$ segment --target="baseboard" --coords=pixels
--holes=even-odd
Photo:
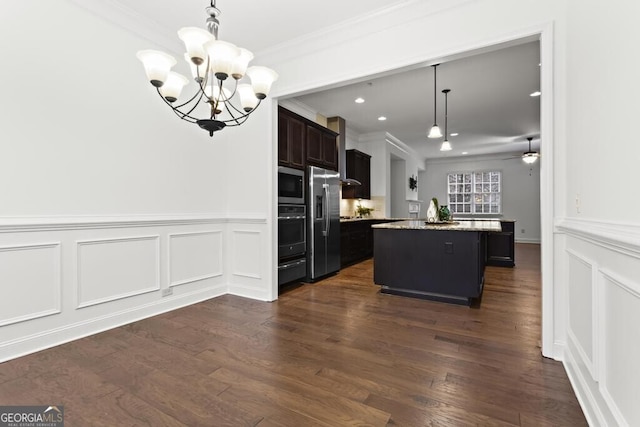
[[[538,238],[539,239],[525,238],[515,238],[515,243],[537,244],[541,244],[541,240]]]
[[[563,364],[568,377],[581,408],[589,425],[592,426],[606,427],[609,425],[605,420],[605,418],[594,397],[587,383],[587,379],[582,374],[579,369],[573,369],[578,366],[574,357],[570,350],[565,351]]]
[[[0,344],[0,363],[6,361],[92,335],[137,321],[151,317],[223,295],[227,293],[227,284],[213,287],[184,294],[103,316],[45,331]]]

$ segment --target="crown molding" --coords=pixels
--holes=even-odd
[[[181,57],[184,47],[179,41],[176,34],[176,29],[169,29],[161,25],[157,22],[135,11],[129,7],[124,6],[122,2],[111,0],[89,1],[91,0],[71,0],[71,2],[97,16],[130,32],[139,36],[160,47],[164,48]]]

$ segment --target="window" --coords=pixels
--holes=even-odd
[[[497,214],[501,213],[501,172],[497,171],[491,171],[487,172],[448,173],[448,202],[451,212],[456,213],[483,214]]]

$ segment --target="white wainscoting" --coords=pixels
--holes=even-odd
[[[246,223],[229,223],[229,249],[230,257],[229,280],[229,293],[240,296],[266,301],[272,300],[271,289],[263,285],[270,280],[271,257],[266,253],[272,248],[266,237],[266,224],[244,222]]]
[[[233,218],[215,215],[183,215],[185,216],[49,218],[0,218],[0,282],[9,289],[0,300],[0,362],[178,308],[229,293],[265,300],[271,299],[272,290],[267,222],[265,218]]]
[[[556,223],[556,232],[565,236],[566,249],[561,260],[555,262],[567,268],[567,343],[564,353],[564,363],[579,400],[591,425],[598,426],[640,426],[640,371],[638,365],[640,352],[640,225],[573,219],[564,219]]]
[[[61,312],[60,242],[53,243],[37,243],[0,247],[0,282],[3,286],[3,294],[0,300],[0,327],[56,314]]]
[[[169,234],[169,286],[172,287],[209,279],[223,276],[224,253],[223,248],[223,230],[217,230],[209,231]]]
[[[160,290],[160,260],[159,235],[154,236],[136,236],[106,239],[80,241],[76,243],[76,258],[77,308],[83,308],[145,293]]]

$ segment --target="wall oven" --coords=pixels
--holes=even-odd
[[[306,277],[306,206],[297,204],[279,204],[278,209],[278,282],[279,285]]]
[[[280,166],[278,169],[278,204],[305,204],[304,193],[305,184],[304,175],[304,171],[296,169]]]
[[[278,256],[279,260],[292,257],[298,255],[304,255],[306,251],[306,209],[305,205],[298,205],[282,204],[278,206]]]

